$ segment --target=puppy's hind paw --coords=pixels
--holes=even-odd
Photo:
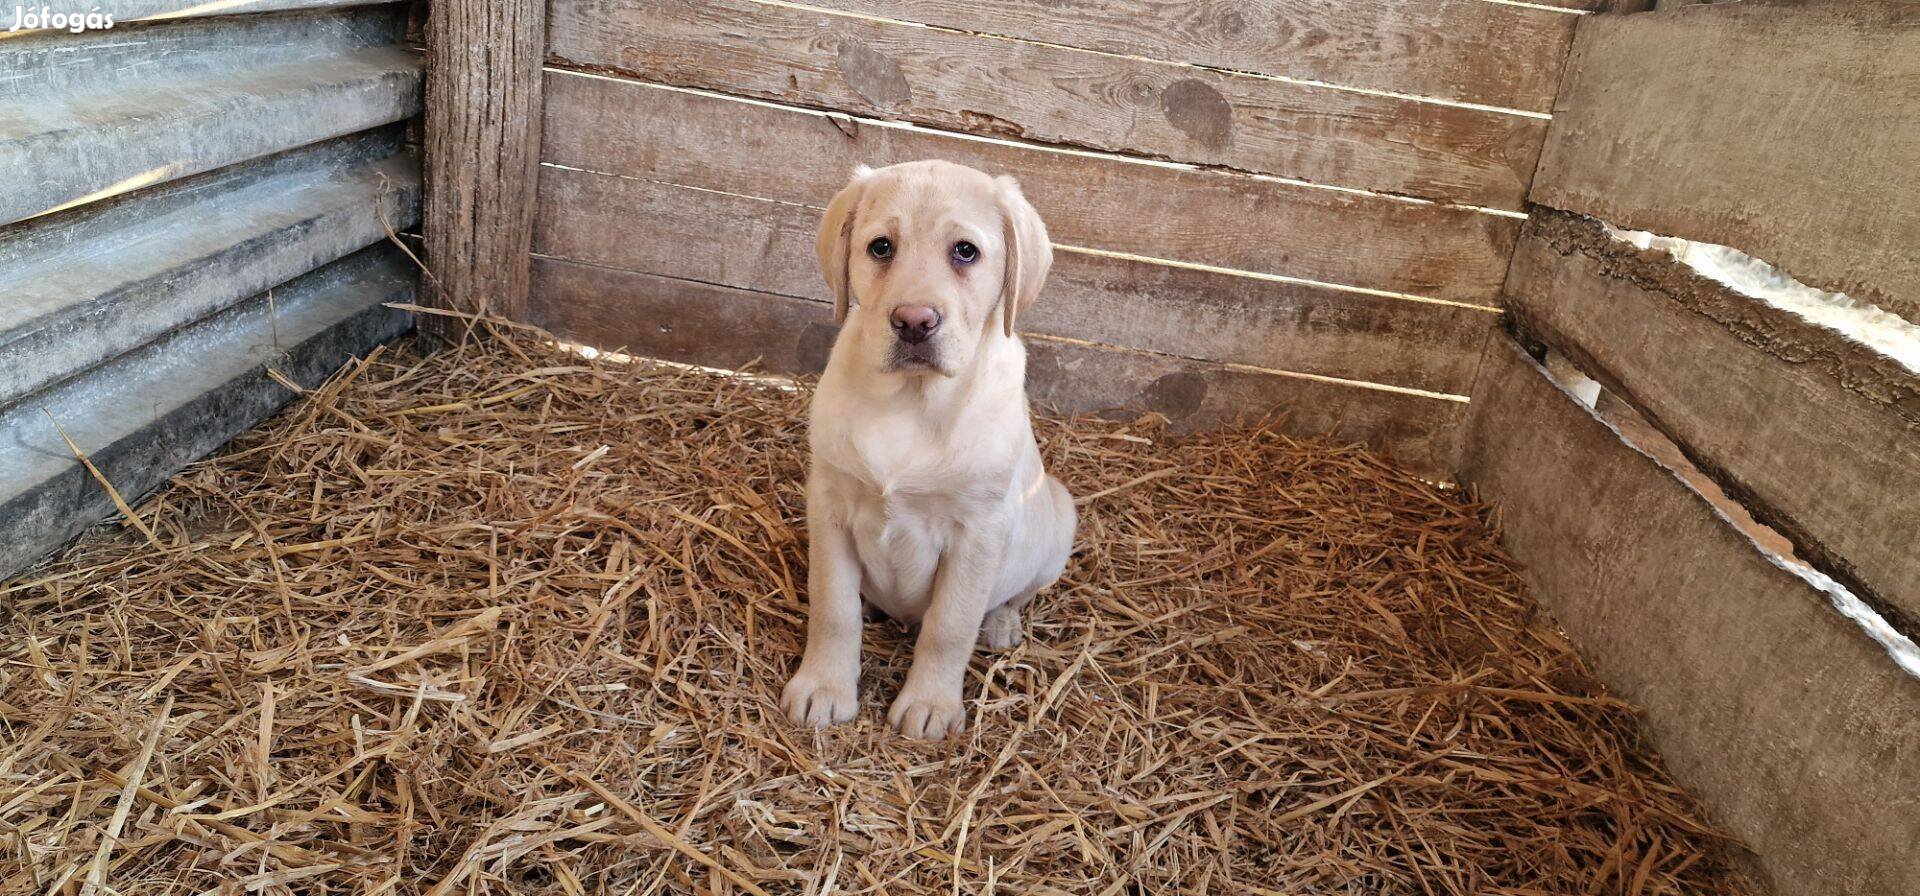
[[[789,720],[795,724],[819,728],[853,720],[858,708],[856,682],[850,677],[820,676],[803,670],[786,685],[781,701],[782,709]]]
[[[987,613],[983,620],[981,630],[981,641],[991,650],[1008,650],[1021,644],[1023,640],[1022,620],[1019,611],[1003,607]]]

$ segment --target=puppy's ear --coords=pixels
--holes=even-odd
[[[1006,257],[1002,293],[1004,333],[1008,336],[1014,335],[1016,318],[1037,299],[1051,268],[1053,250],[1044,224],[1013,178],[1004,175],[995,179],[999,190],[998,202],[1002,216]]]
[[[850,301],[850,243],[855,213],[873,173],[865,164],[855,168],[852,179],[831,201],[823,217],[817,237],[816,248],[820,267],[834,295],[834,319],[836,324],[843,323],[848,313]]]

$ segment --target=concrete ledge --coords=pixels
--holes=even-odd
[[[294,394],[267,375],[268,368],[304,386],[317,385],[349,359],[409,329],[411,316],[381,306],[413,298],[416,274],[396,249],[384,245],[370,248],[275,289],[272,303],[263,295],[194,324],[0,412],[0,577],[16,573],[114,511],[110,498],[73,455],[52,423],[57,421],[129,502],[136,500],[193,460],[208,454],[291,400]]]

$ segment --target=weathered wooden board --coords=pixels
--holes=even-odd
[[[1677,779],[1701,796],[1712,816],[1754,848],[1779,893],[1806,896],[1885,896],[1920,892],[1920,867],[1912,852],[1920,837],[1920,680],[1897,668],[1882,647],[1834,609],[1826,595],[1755,547],[1667,469],[1622,441],[1613,429],[1560,389],[1507,338],[1495,338],[1476,392],[1460,479],[1498,507],[1505,543],[1524,566],[1527,583],[1607,682],[1645,710],[1646,729]]]
[[[829,303],[662,275],[642,273],[536,256],[533,265],[533,290],[530,300],[533,322],[570,341],[607,350],[625,350],[647,357],[728,369],[748,368],[778,373],[817,373],[823,370],[837,330]]]
[[[1460,394],[1470,389],[1485,334],[1495,315],[1473,308],[1368,295],[1060,250],[1043,299],[1021,320],[1023,330],[1191,357]],[[814,259],[813,244],[820,208],[550,167],[544,171],[535,245],[539,253],[593,264],[821,301],[830,299]]]
[[[823,207],[860,163],[878,165],[936,156],[1015,177],[1041,212],[1056,243],[1494,306],[1520,220],[1486,213],[1174,166],[1135,163],[1095,154],[1060,152],[937,133],[606,78],[557,73],[550,77],[543,160],[554,164]]]
[[[1644,252],[1608,236],[1599,222],[1562,213],[1538,216],[1521,242],[1508,286],[1509,306],[1523,328],[1564,352],[1648,416],[1763,521],[1786,533],[1804,555],[1904,621],[1907,632],[1920,632],[1920,401],[1920,375],[1849,338],[1721,286],[1661,252]]]
[[[1062,4],[1038,4],[1025,0],[812,0],[811,5],[962,30],[1167,61],[1538,112],[1549,111],[1577,16],[1542,8],[1471,0],[1250,0],[1102,0]]]
[[[1484,206],[1519,208],[1534,168],[1546,123],[1541,119],[1181,66],[746,0],[555,0],[549,51],[559,64],[617,71],[653,81],[912,121],[932,126],[1242,169],[1321,183]]]
[[[1028,339],[1029,393],[1036,402],[1068,412],[1116,411],[1125,414],[1142,409],[1166,415],[1180,431],[1214,428],[1226,422],[1280,415],[1280,430],[1299,435],[1328,435],[1341,441],[1367,445],[1416,474],[1447,481],[1457,462],[1467,409],[1467,403],[1269,373],[1132,350],[1035,337]]]
[[[1649,14],[1592,17],[1580,27],[1534,193],[1534,201],[1637,229],[1734,247],[1777,266],[1804,283],[1871,302],[1920,322],[1920,187],[1913,170],[1920,157],[1920,4],[1895,0],[1853,2],[1712,4]]]
[[[1280,410],[1288,414],[1283,428],[1301,434],[1327,433],[1385,451],[1413,470],[1442,477],[1453,467],[1464,403],[1275,374],[1149,353],[1029,337],[1029,392],[1036,401],[1070,413],[1122,409],[1159,412],[1185,431]],[[564,338],[608,349],[624,348],[640,355],[712,366],[740,367],[757,360],[762,370],[813,374],[823,368],[836,332],[828,303],[675,278],[596,267],[556,259],[536,258],[532,301],[537,322]]]
[[[539,163],[546,0],[493,0],[483,3],[438,3],[427,22],[429,64],[427,84],[425,236],[426,260],[437,288],[429,294],[432,304],[469,313],[493,312],[512,319],[524,318],[529,278],[530,233]],[[426,324],[422,331],[446,338],[466,331],[443,317]]]
[[[1495,313],[1474,308],[1374,296],[1115,258],[1061,251],[1040,302],[1022,319],[1023,330],[1139,348],[1161,353],[1461,395],[1470,392],[1485,335],[1498,319]]]

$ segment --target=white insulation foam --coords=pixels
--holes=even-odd
[[[1643,249],[1659,249],[1703,275],[1744,296],[1790,312],[1814,324],[1835,331],[1892,359],[1913,372],[1920,373],[1920,327],[1875,305],[1845,295],[1806,286],[1773,265],[1731,247],[1606,226],[1611,237]],[[1797,575],[1827,596],[1833,607],[1881,645],[1900,668],[1912,676],[1920,677],[1920,646],[1896,629],[1879,613],[1834,579],[1794,558],[1782,557],[1762,547],[1762,552],[1777,565]]]
[[[1695,271],[1740,294],[1793,313],[1814,324],[1838,332],[1894,360],[1914,373],[1920,373],[1920,327],[1893,313],[1841,293],[1829,292],[1806,286],[1773,265],[1730,247],[1605,226],[1612,237],[1640,248],[1663,250]]]
[[[1910,675],[1920,679],[1920,645],[1896,630],[1877,612],[1846,588],[1828,576],[1804,564],[1769,553],[1769,558],[1782,567],[1794,573],[1825,594],[1838,611],[1852,621],[1883,647],[1896,664]]]

